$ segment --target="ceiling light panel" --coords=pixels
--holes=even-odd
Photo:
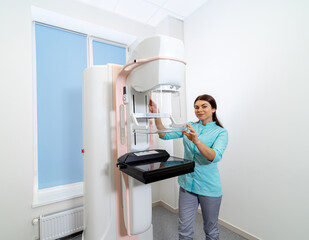
[[[144,0],[144,1],[154,4],[158,6],[162,6],[169,0]]]
[[[124,0],[120,0],[116,8],[115,7],[115,12],[121,15],[126,17],[140,22],[147,23],[150,18],[159,10],[159,7],[155,5],[145,1],[141,0],[132,0],[128,1]]]
[[[184,19],[188,17],[205,3],[209,0],[75,0],[77,1],[98,8],[115,13],[132,20],[153,26],[157,26],[162,20],[168,16],[171,16],[181,20],[186,20]]]
[[[165,3],[164,8],[167,10],[178,14],[184,17],[185,18],[189,16],[197,9],[203,5],[207,0],[169,0]]]
[[[109,11],[114,11],[115,8],[119,0],[79,0],[79,1],[92,6],[98,8],[103,9]]]

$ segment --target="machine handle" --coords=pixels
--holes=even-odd
[[[133,112],[131,115],[134,125],[134,130],[147,130],[148,128],[148,126],[143,125],[139,125],[137,119],[136,120],[136,116]]]
[[[134,130],[148,130],[148,126],[143,125],[139,125],[137,118],[142,118],[146,119],[153,118],[169,118],[171,121],[172,122],[171,127],[179,128],[180,127],[184,127],[184,124],[180,124],[176,122],[172,116],[173,115],[168,114],[156,113],[133,113],[131,114],[134,125]]]
[[[170,117],[169,117],[172,123],[171,126],[174,127],[183,127],[184,125],[185,124],[180,124],[176,122],[172,116],[171,114]]]
[[[170,118],[170,114],[162,113],[133,113],[136,119],[137,118],[142,118],[146,119],[153,118]]]

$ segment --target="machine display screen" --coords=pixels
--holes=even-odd
[[[139,165],[134,165],[134,167],[144,171],[150,171],[160,169],[177,166],[178,165],[180,165],[191,162],[192,161],[181,159],[182,158],[173,157],[171,156],[167,161],[163,162],[148,163]]]
[[[155,150],[148,151],[144,151],[133,153],[128,153],[124,155],[118,159],[118,164],[120,171],[127,174],[145,184],[154,182],[189,173],[194,171],[195,162],[191,160],[188,160],[171,156],[164,150],[156,150],[156,152],[152,152]]]

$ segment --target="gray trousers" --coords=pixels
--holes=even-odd
[[[180,187],[179,194],[179,240],[191,240],[193,239],[195,219],[199,203],[201,205],[204,227],[204,231],[206,235],[206,240],[219,240],[219,236],[218,221],[219,211],[222,197],[209,197],[196,194],[187,191]]]

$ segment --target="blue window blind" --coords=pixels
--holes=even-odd
[[[97,41],[93,41],[93,64],[96,65],[105,65],[109,63],[119,64],[120,65],[124,65],[126,62],[126,49],[123,47],[116,46],[109,44]]]
[[[82,72],[87,66],[87,36],[39,24],[35,24],[36,40],[36,57],[37,79],[37,125],[38,147],[38,185],[39,189],[43,189],[83,181],[83,157],[81,153],[82,146]]]
[[[80,150],[83,148],[82,129],[82,73],[87,67],[87,36],[36,23],[35,27],[36,41],[37,94],[37,125],[38,147],[38,189],[44,189],[83,181],[83,157]],[[108,63],[112,63],[124,65],[126,61],[126,48],[104,43],[99,41],[93,41],[93,61],[94,65],[104,65]]]

